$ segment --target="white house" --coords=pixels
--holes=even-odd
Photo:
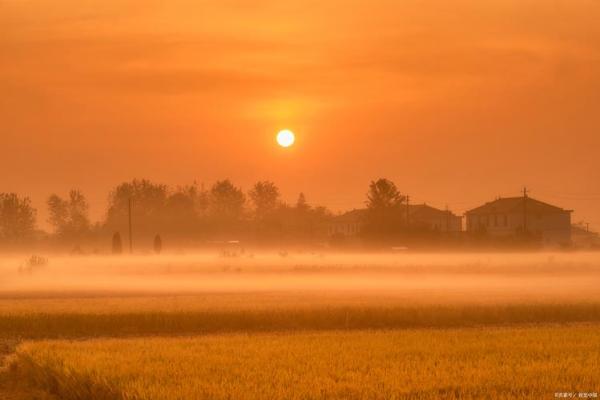
[[[447,233],[458,233],[462,231],[462,217],[455,214],[448,210],[443,210],[432,207],[426,204],[416,204],[414,205],[409,205],[409,225],[414,226],[421,226],[431,230]]]
[[[571,211],[525,196],[520,197],[500,198],[466,212],[466,232],[478,232],[497,237],[507,237],[526,232],[537,235],[547,244],[567,244],[571,242]]]
[[[364,225],[364,221],[366,213],[366,210],[362,209],[356,209],[334,217],[333,217],[328,225],[327,230],[328,236],[343,236],[350,237],[359,235]]]
[[[413,227],[422,227],[430,230],[447,233],[459,233],[462,229],[462,217],[456,215],[448,210],[441,210],[425,204],[403,205],[398,208],[398,212],[401,217],[401,223],[406,224],[406,216],[408,212],[409,225]],[[328,226],[328,236],[338,235],[349,237],[358,236],[362,230],[366,219],[368,210],[364,209],[356,209],[337,216],[333,217]]]

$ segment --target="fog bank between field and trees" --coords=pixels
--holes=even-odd
[[[359,297],[392,297],[412,302],[440,303],[453,302],[517,301],[598,300],[600,295],[596,287],[600,281],[600,255],[593,253],[316,253],[306,252],[279,253],[273,252],[243,252],[234,257],[227,257],[218,252],[196,252],[188,254],[176,254],[121,256],[66,256],[32,257],[25,254],[0,257],[0,297],[23,296],[45,294],[52,297],[68,294],[99,295],[106,293],[174,295],[212,293],[311,293],[312,298],[340,293],[348,293]]]

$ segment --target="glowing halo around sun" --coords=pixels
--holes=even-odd
[[[287,129],[286,129],[279,131],[276,138],[277,142],[281,147],[285,147],[285,148],[289,147],[293,145],[295,141],[295,136],[293,132]]]

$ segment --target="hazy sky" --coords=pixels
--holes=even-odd
[[[258,179],[274,180],[290,202],[302,190],[312,200],[337,210],[361,206],[369,180],[387,176],[417,201],[462,211],[499,195],[516,195],[527,184],[533,196],[576,211],[575,220],[586,219],[600,229],[600,0],[488,0],[262,1],[222,0],[218,1],[0,0],[0,190],[28,194],[40,208],[49,194],[79,187],[91,200],[94,217],[100,217],[111,186],[138,176],[174,184],[213,181],[227,176],[245,189]],[[295,131],[298,143],[288,150],[277,147],[273,136],[283,127]]]

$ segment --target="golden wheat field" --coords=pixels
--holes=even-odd
[[[573,391],[586,392],[599,387],[598,361],[600,357],[600,324],[567,327],[555,326],[511,328],[342,332],[338,331],[283,334],[254,334],[212,335],[200,337],[128,339],[97,339],[86,341],[51,341],[27,342],[18,349],[13,373],[34,386],[51,387],[56,395],[65,399],[100,398],[151,399],[319,399],[472,398],[552,398],[555,392]]]
[[[564,393],[591,396],[600,392],[600,255],[586,253],[472,254],[329,254],[258,254],[231,260],[208,254],[192,255],[117,257],[48,257],[47,263],[28,268],[20,256],[0,258],[0,357],[5,354],[0,375],[0,399],[104,400],[123,399],[264,399],[523,398],[553,398]]]

